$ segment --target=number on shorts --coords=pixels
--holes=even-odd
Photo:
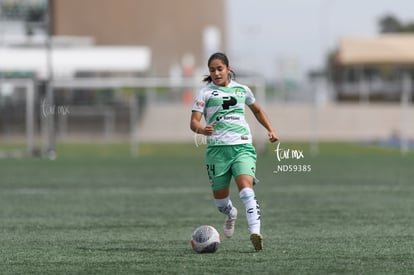
[[[207,164],[207,168],[208,174],[210,174],[210,170],[211,172],[214,177],[215,173],[215,165],[213,164]]]

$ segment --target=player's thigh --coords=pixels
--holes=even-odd
[[[206,155],[206,166],[208,175],[213,191],[224,189],[229,187],[232,175],[231,170],[231,161],[228,157],[228,147],[216,147],[208,148]]]
[[[254,147],[250,144],[246,144],[238,147],[235,153],[235,155],[231,167],[234,178],[238,178],[236,177],[244,174],[249,175],[255,178],[256,168],[256,153]]]
[[[228,172],[222,175],[214,177],[210,177],[211,186],[212,190],[215,195],[217,194],[218,196],[223,195],[227,192],[228,193],[229,188],[231,180],[232,175],[230,169]],[[214,196],[217,198],[219,197]]]

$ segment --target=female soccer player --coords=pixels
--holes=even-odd
[[[215,53],[209,58],[208,63],[209,75],[203,80],[208,83],[199,93],[193,104],[190,126],[193,132],[207,136],[206,162],[208,175],[212,186],[213,196],[218,210],[226,216],[224,224],[224,235],[228,238],[232,237],[237,216],[237,210],[232,204],[229,190],[231,178],[234,177],[239,191],[239,196],[245,207],[248,226],[251,234],[250,239],[256,251],[263,249],[263,238],[260,232],[260,211],[253,187],[256,182],[255,174],[256,160],[256,153],[252,143],[252,138],[250,130],[245,118],[245,105],[249,106],[255,117],[268,131],[269,142],[276,142],[278,138],[267,116],[255,100],[253,93],[247,86],[239,84],[234,80],[235,74],[230,68],[227,56],[222,53]],[[201,124],[201,119],[204,114],[206,125]]]

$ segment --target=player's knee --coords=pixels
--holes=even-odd
[[[240,175],[236,177],[236,183],[238,187],[239,192],[246,188],[248,188],[252,189],[253,187],[254,178],[252,176],[248,175]]]

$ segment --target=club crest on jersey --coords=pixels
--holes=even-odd
[[[244,91],[240,90],[241,89],[236,89],[234,93],[235,93],[235,95],[239,97],[243,97],[245,95]]]

